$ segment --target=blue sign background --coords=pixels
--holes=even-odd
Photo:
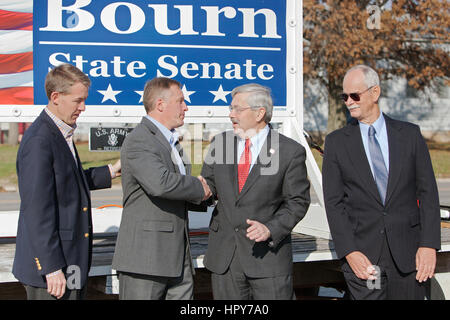
[[[256,82],[271,88],[276,106],[286,106],[286,1],[255,1],[243,0],[233,1],[207,0],[141,1],[134,0],[126,1],[139,7],[145,14],[145,23],[139,31],[129,34],[119,34],[109,31],[101,22],[101,12],[112,1],[96,0],[79,9],[87,11],[95,17],[95,23],[89,30],[76,32],[62,31],[46,31],[40,30],[48,25],[48,6],[52,1],[34,0],[33,52],[34,56],[34,103],[45,105],[47,101],[44,86],[45,77],[49,69],[57,62],[66,62],[81,66],[84,72],[89,75],[92,82],[87,104],[96,105],[141,105],[141,95],[135,91],[142,91],[146,82],[157,75],[157,69],[162,76],[172,77],[185,86],[186,90],[195,92],[186,97],[188,105],[211,106],[228,105],[231,101],[231,95],[226,95],[224,100],[209,91],[217,91],[221,88],[225,91],[230,91],[236,86],[251,82]],[[180,11],[173,6],[191,5],[193,14],[193,29],[198,35],[183,35],[179,32],[173,35],[161,35],[155,28],[155,11],[149,5],[162,4],[167,5],[167,13],[168,29],[175,30],[180,27]],[[270,9],[276,13],[276,32],[279,38],[263,38],[266,31],[266,20],[263,14],[255,15],[254,31],[259,37],[238,37],[243,31],[243,15],[237,8]],[[213,36],[201,35],[207,31],[207,15],[202,6],[217,6],[219,10],[225,7],[232,7],[236,9],[235,18],[226,18],[222,12],[219,16],[219,31],[227,36]],[[129,29],[131,21],[129,8],[122,5],[116,10],[115,23],[118,29],[123,31]],[[224,75],[228,70],[226,65],[232,63],[239,65],[242,79],[226,79]],[[77,25],[78,16],[72,12],[64,11],[61,17],[65,28]],[[220,78],[214,79],[214,67],[209,67],[209,78],[202,78],[203,68],[202,63],[216,63],[220,65]],[[158,45],[207,46],[207,48],[148,47],[139,47],[139,45]],[[263,74],[268,80],[258,77],[257,70],[260,65],[267,65]],[[78,2],[74,0],[65,0],[62,5],[66,7]],[[184,77],[180,69],[186,62],[184,75],[197,76],[192,79]],[[133,69],[136,77],[131,76],[126,67]],[[116,94],[104,96],[108,88]],[[232,49],[214,48],[214,46],[235,47]],[[246,73],[250,71],[253,79],[249,79]],[[267,47],[271,50],[260,50]],[[166,65],[161,63],[162,58]]]

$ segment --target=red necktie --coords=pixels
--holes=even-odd
[[[251,144],[250,139],[246,139],[245,142],[245,146],[244,151],[241,156],[239,161],[238,168],[238,175],[239,191],[240,193],[245,183],[248,176],[251,163],[252,160],[250,148]]]

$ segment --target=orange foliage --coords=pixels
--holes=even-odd
[[[419,90],[431,85],[436,78],[444,78],[446,85],[450,84],[449,32],[450,28],[450,8],[448,0],[407,0],[385,1],[325,0],[303,0],[303,30],[304,62],[303,69],[305,80],[312,79],[318,80],[328,89],[329,99],[336,99],[330,106],[337,107],[343,75],[351,67],[358,64],[368,64],[378,71],[382,79],[388,79],[395,75],[408,79],[409,85]],[[372,5],[377,5],[374,10],[367,10]],[[330,114],[338,111],[330,110]]]

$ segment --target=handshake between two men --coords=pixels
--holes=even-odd
[[[270,230],[263,224],[255,220],[246,219],[246,223],[250,226],[246,231],[247,238],[256,242],[261,242],[265,241],[269,239],[271,235]],[[200,176],[196,176],[202,184],[204,191],[204,197],[202,201],[208,200],[212,195],[212,193],[204,177]]]
[[[208,199],[212,196],[212,193],[204,177],[200,176],[197,176],[197,177],[200,181],[202,184],[204,192],[204,198],[201,200],[204,201]]]

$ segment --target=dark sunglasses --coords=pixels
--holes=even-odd
[[[371,86],[362,92],[358,93],[349,93],[351,94],[342,93],[341,96],[342,99],[345,103],[348,99],[348,97],[352,98],[352,100],[357,102],[360,101],[360,97],[361,95],[369,90],[375,86]]]

